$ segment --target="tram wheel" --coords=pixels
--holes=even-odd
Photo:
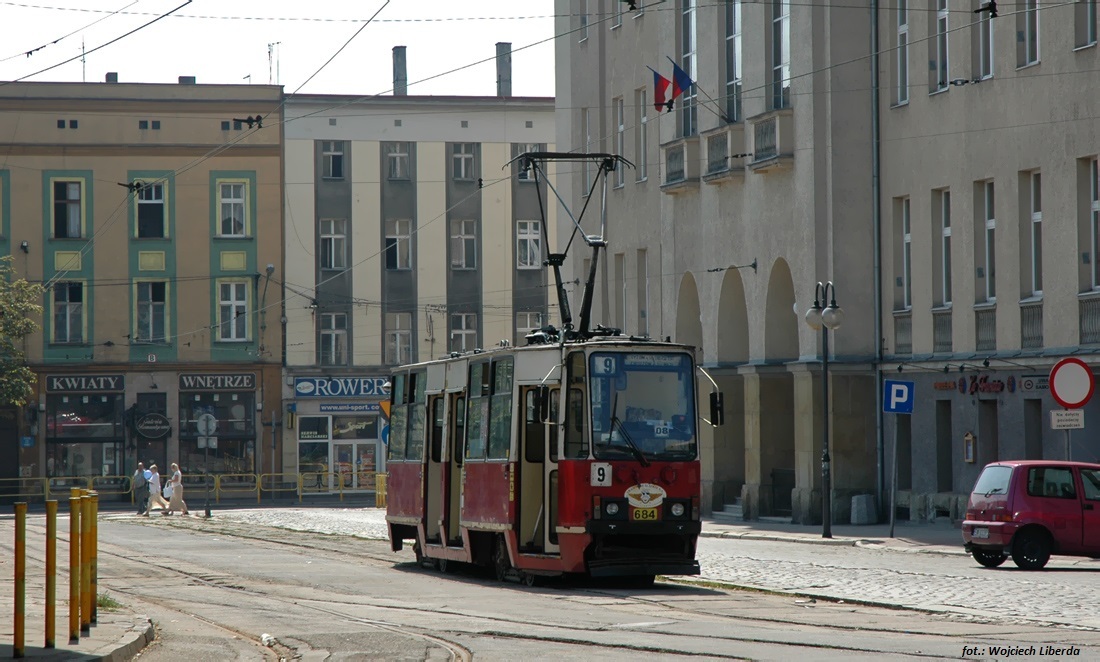
[[[528,587],[535,587],[538,583],[538,576],[533,574],[527,573],[523,573],[522,578],[524,585]]]
[[[413,553],[414,551],[416,565],[419,567],[423,567],[424,563],[424,557],[423,552],[420,546],[419,542],[414,542],[413,547]]]
[[[502,536],[497,538],[493,556],[493,562],[496,579],[501,582],[505,581],[511,568],[505,541]]]
[[[453,571],[453,566],[450,565],[448,559],[444,558],[436,559],[436,566],[439,571],[443,573],[448,574]]]

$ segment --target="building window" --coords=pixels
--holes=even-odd
[[[1078,48],[1097,44],[1097,23],[1096,0],[1076,0],[1075,5],[1075,44]]]
[[[591,132],[589,108],[581,108],[581,132],[584,143],[584,152],[591,152]],[[592,169],[592,165],[589,160],[585,159],[582,163],[582,170],[583,184],[586,191],[591,187],[593,179]]]
[[[56,283],[52,286],[53,306],[53,336],[52,341],[56,343],[80,343],[84,341],[83,326],[84,284],[80,282],[61,281]]]
[[[475,143],[454,143],[452,149],[452,156],[453,176],[455,180],[474,180],[477,176],[477,172],[475,168]]]
[[[517,269],[534,269],[541,268],[541,222],[534,220],[519,220],[517,224]]]
[[[613,106],[616,124],[615,153],[620,156],[625,156],[625,116],[624,99],[621,97],[613,100]],[[625,183],[625,169],[623,165],[617,163],[614,173],[614,187],[622,187]]]
[[[344,178],[344,143],[341,141],[322,141],[322,177],[325,179],[332,179],[339,180]]]
[[[588,0],[579,0],[579,41],[585,41],[588,37],[588,27],[589,21]]]
[[[992,77],[994,56],[993,45],[994,41],[993,36],[994,24],[989,11],[981,11],[976,21],[978,57],[977,68],[977,77],[982,79]],[[985,4],[979,2],[978,6]]]
[[[451,315],[450,334],[450,352],[463,352],[473,350],[477,345],[477,315],[473,313],[456,313]]]
[[[53,181],[53,208],[54,212],[53,223],[55,238],[79,238],[83,236],[83,181]]]
[[[1033,172],[1028,175],[1029,184],[1030,218],[1028,244],[1030,248],[1030,263],[1032,296],[1042,296],[1042,210],[1041,173]]]
[[[772,0],[771,64],[772,72],[771,78],[772,90],[772,109],[780,109],[790,107],[791,103],[790,90],[790,0]]]
[[[938,198],[938,220],[937,224],[939,249],[940,289],[939,295],[941,305],[947,306],[952,303],[951,256],[951,193],[945,189],[933,197]]]
[[[614,15],[610,27],[612,29],[621,27],[624,9],[626,2],[613,2],[613,9]]]
[[[227,237],[247,237],[246,208],[245,199],[247,186],[242,182],[219,183],[220,208],[221,212],[220,236]]]
[[[385,320],[385,337],[384,360],[387,365],[403,365],[413,362],[412,349],[412,314],[407,312],[386,313]]]
[[[542,313],[535,311],[522,311],[516,313],[516,344],[528,334],[542,328]]]
[[[411,220],[405,219],[388,219],[385,223],[386,235],[385,239],[386,261],[386,269],[391,270],[411,269]]]
[[[902,249],[901,263],[902,271],[901,275],[902,295],[902,308],[907,310],[911,308],[912,304],[911,289],[912,285],[911,240],[910,198],[902,198],[900,202],[900,216],[899,220]]]
[[[540,143],[527,143],[519,146],[519,150],[516,156],[526,153],[535,153],[545,151],[545,146]],[[533,167],[525,169],[520,166],[517,176],[518,181],[531,182],[536,181]]]
[[[136,324],[135,335],[135,341],[142,342],[164,343],[166,339],[167,289],[167,283],[155,281],[141,282],[136,283],[137,295],[136,299],[137,307],[135,319]]]
[[[1097,258],[1100,254],[1100,162],[1096,157],[1089,161],[1089,182],[1090,198],[1089,207],[1092,257],[1091,262],[1091,285],[1093,289],[1100,289],[1100,265]]]
[[[726,118],[727,122],[737,122],[741,120],[742,61],[741,49],[742,43],[742,0],[724,0],[725,20],[725,96]]]
[[[388,143],[386,148],[387,156],[388,178],[392,180],[398,180],[409,179],[411,175],[410,168],[409,148],[407,142],[399,142],[395,143]]]
[[[346,251],[346,219],[322,219],[320,223],[321,257],[321,269],[346,269],[347,264]]]
[[[899,104],[907,103],[909,98],[909,69],[908,65],[909,53],[909,32],[907,0],[899,0],[897,8],[896,61],[895,102]]]
[[[334,366],[339,365],[347,365],[348,360],[347,341],[347,315],[343,313],[321,313],[320,318],[319,364],[324,365]]]
[[[138,224],[137,233],[138,238],[163,238],[167,235],[164,193],[163,184],[155,183],[153,184],[142,184],[137,193],[137,220]]]
[[[1018,36],[1017,41],[1017,65],[1021,67],[1037,63],[1039,59],[1039,27],[1038,0],[1023,0],[1022,11],[1016,12],[1016,24]]]
[[[473,269],[477,268],[477,246],[476,223],[475,219],[452,219],[450,223],[451,229],[451,267],[458,270]]]
[[[995,266],[996,260],[996,240],[995,199],[994,181],[982,182],[982,201],[984,236],[984,257],[985,293],[987,302],[994,302],[996,298]]]
[[[247,287],[248,283],[243,281],[224,281],[218,283],[219,301],[219,328],[218,337],[219,341],[238,342],[248,341]]]
[[[649,336],[648,310],[649,306],[649,286],[647,253],[647,249],[639,249],[637,252],[637,265],[638,323],[637,327],[639,332],[642,336]]]
[[[696,20],[697,16],[696,7],[696,0],[680,0],[680,24],[681,68],[693,80],[697,78],[696,63],[696,37],[697,31]],[[696,92],[695,86],[691,85],[688,89],[683,91],[681,99],[680,120],[681,136],[685,137],[695,135],[698,131]]]
[[[948,17],[947,0],[936,0],[936,13],[933,19],[934,23],[932,30],[934,37],[929,43],[929,56],[932,73],[930,77],[929,86],[932,91],[939,91],[946,90],[948,86],[948,75],[949,71],[948,60],[949,47],[948,42]]]
[[[647,156],[648,132],[648,110],[649,106],[646,88],[635,90],[635,108],[636,112],[634,136],[635,140],[634,153],[636,172],[636,181],[645,181],[648,175]]]

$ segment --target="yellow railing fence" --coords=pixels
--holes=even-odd
[[[260,474],[258,482],[258,489],[260,493],[268,493],[272,494],[283,493],[300,493],[300,478],[298,474],[294,473],[271,473],[267,474]]]
[[[387,493],[387,487],[388,473],[380,472],[375,474],[375,507],[382,508],[386,507]]]
[[[255,474],[242,474],[219,474],[215,476],[215,482],[214,486],[215,494],[215,501],[220,503],[220,497],[223,493],[232,495],[239,494],[246,494],[255,493],[257,502],[260,503],[259,477]]]
[[[5,478],[0,480],[0,495],[14,498],[18,500],[28,499],[34,497],[40,497],[47,498],[48,492],[47,478]]]

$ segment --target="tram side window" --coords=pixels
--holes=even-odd
[[[454,442],[453,457],[458,465],[462,464],[465,455],[463,447],[465,436],[466,403],[464,397],[458,397],[455,401],[455,407],[454,418],[455,422],[453,436]]]
[[[407,424],[408,436],[406,444],[406,460],[419,462],[423,460],[425,439],[426,423],[426,373],[410,373],[409,395],[407,407]]]
[[[567,397],[565,423],[565,438],[564,457],[568,459],[584,458],[588,456],[587,447],[587,431],[585,411],[585,390],[587,383],[586,361],[583,352],[572,352],[567,359],[567,382],[569,386]]]
[[[406,447],[406,430],[407,415],[405,403],[406,396],[405,387],[406,382],[405,375],[398,375],[393,378],[392,402],[390,420],[390,431],[388,449],[388,461],[401,461],[405,459]]]
[[[511,443],[512,397],[513,374],[514,368],[513,359],[509,357],[502,360],[494,361],[492,365],[493,377],[490,410],[490,429],[488,447],[488,459],[508,459]]]
[[[443,397],[438,397],[434,400],[433,407],[431,438],[431,458],[433,462],[441,462],[445,443],[443,437],[443,433],[445,426],[445,422],[444,405],[445,401]]]
[[[469,460],[485,458],[489,431],[489,383],[490,371],[488,362],[480,362],[470,366],[469,393],[469,402],[466,425],[466,450],[465,457]]]
[[[550,452],[550,461],[557,462],[559,458],[559,433],[558,415],[560,408],[559,398],[560,396],[560,389],[552,389],[550,392],[550,423],[548,427],[548,440]]]
[[[532,463],[540,463],[544,461],[545,453],[545,427],[539,419],[537,399],[537,388],[533,387],[524,392],[525,403],[524,436],[524,452],[526,461]]]

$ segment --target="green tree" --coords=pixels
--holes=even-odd
[[[30,283],[22,278],[15,278],[11,255],[0,258],[0,405],[24,405],[34,392],[35,374],[28,366],[23,348],[25,338],[40,328],[36,321],[42,313],[41,299],[44,291],[43,285]]]

